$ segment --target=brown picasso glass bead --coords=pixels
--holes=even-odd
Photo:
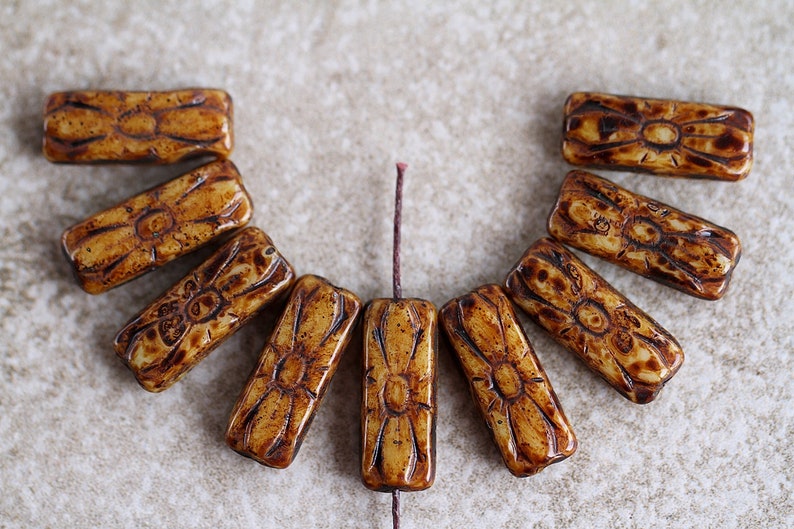
[[[544,370],[540,364],[517,318],[510,300],[499,285],[484,285],[465,295],[449,301],[440,311],[440,320],[458,361],[469,384],[472,396],[509,471],[516,476],[523,477],[535,474],[551,464],[564,460],[575,452],[577,445],[576,438]]]
[[[320,405],[350,338],[361,308],[361,301],[355,294],[335,286],[318,276],[306,275],[297,280],[285,309],[270,338],[263,349],[258,363],[237,401],[230,418],[226,432],[226,442],[232,449],[265,465],[277,468],[286,468],[294,460],[316,412]]]
[[[377,491],[417,491],[429,488],[435,479],[435,439],[438,324],[436,309],[429,301],[411,298],[395,299],[374,299],[367,306],[364,317],[363,384],[363,395],[361,419],[362,443],[361,474],[365,487]]]
[[[663,387],[674,375],[683,363],[684,353],[675,338],[648,315],[627,299],[564,247],[552,239],[544,238],[532,244],[506,277],[506,286],[512,300],[559,343],[579,357],[591,369],[629,400],[641,404],[651,402]]]
[[[561,187],[559,195],[548,219],[548,231],[555,239],[621,266],[631,271],[700,298],[714,300],[721,298],[725,294],[732,274],[741,256],[741,245],[737,236],[727,229],[654,200],[631,192],[607,180],[583,171],[573,171],[568,174]]]
[[[221,234],[240,228],[249,222],[254,208],[237,169],[231,161],[217,161],[205,165],[99,213],[67,229],[62,237],[62,247],[82,288],[92,294],[102,293],[159,267],[202,246]]]
[[[54,93],[49,96],[44,107],[43,153],[49,161],[63,163],[95,163],[116,162],[166,164],[197,156],[208,155],[222,159],[229,156],[233,147],[233,110],[231,96],[222,90],[204,89],[187,89],[183,90],[156,92],[105,91],[75,91]]]
[[[287,292],[294,282],[293,268],[276,249],[268,236],[258,228],[250,227],[237,234],[216,252],[129,321],[115,338],[114,347],[117,354],[132,371],[143,388],[153,392],[163,391],[175,383],[265,306]]]
[[[645,172],[663,175],[735,181],[745,178],[752,168],[754,121],[752,113],[739,108],[698,103],[620,96],[598,93],[579,92],[569,95],[564,107],[562,154],[570,164]]]

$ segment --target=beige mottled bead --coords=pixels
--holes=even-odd
[[[77,91],[54,93],[48,97],[44,109],[43,153],[49,161],[63,163],[90,163],[123,162],[166,164],[197,156],[208,155],[223,159],[229,156],[233,148],[232,99],[225,91],[211,89],[186,89],[160,92],[100,91]]]
[[[576,437],[558,401],[557,397],[522,328],[507,296],[499,285],[484,285],[465,295],[449,301],[440,311],[440,320],[469,385],[472,396],[509,471],[516,476],[523,477],[535,474],[551,464],[564,460],[575,452],[577,445]]]
[[[335,286],[318,276],[306,275],[297,280],[285,309],[270,338],[262,351],[259,362],[238,399],[231,415],[226,432],[226,442],[232,449],[265,465],[277,468],[286,468],[295,458],[316,412],[320,405],[350,338],[361,308],[361,301],[355,294]]]
[[[114,347],[118,355],[132,371],[143,388],[153,392],[163,391],[176,382],[261,309],[287,291],[294,281],[294,270],[277,250],[267,235],[258,228],[251,227],[245,229],[231,239],[215,253],[128,322],[115,338]]]
[[[570,94],[564,107],[562,154],[569,163],[620,170],[640,171],[663,175],[736,181],[745,178],[752,168],[754,121],[752,114],[739,108],[698,103],[641,98],[582,92]]]
[[[589,367],[629,400],[640,404],[652,401],[683,364],[684,353],[673,336],[556,241],[545,238],[535,242],[525,253],[507,276],[506,286],[511,299],[559,343],[578,356]]]
[[[427,489],[432,485],[435,475],[435,435],[437,347],[437,315],[435,307],[427,300],[409,299],[375,299],[368,304],[364,317],[363,397],[361,421],[362,441],[361,474],[365,486],[375,491],[415,491]]]
[[[82,288],[92,294],[102,293],[159,267],[204,245],[217,236],[246,225],[251,218],[253,206],[237,169],[231,161],[219,161],[210,163],[98,213],[66,230],[62,237],[62,247]]]
[[[621,266],[631,271],[700,298],[714,300],[721,298],[725,294],[732,274],[741,256],[741,245],[737,236],[727,229],[649,198],[635,194],[607,180],[583,171],[572,171],[567,175],[548,220],[548,231],[555,239]]]

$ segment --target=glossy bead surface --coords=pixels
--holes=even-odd
[[[251,227],[245,229],[228,241],[225,245],[134,317],[116,336],[114,346],[116,353],[132,371],[143,388],[153,392],[163,391],[175,383],[260,310],[286,292],[293,285],[294,275],[292,267],[276,249],[268,236],[258,228]]]
[[[364,314],[363,367],[363,396],[361,422],[362,442],[361,473],[365,486],[375,491],[411,491],[424,490],[432,485],[435,475],[435,424],[436,420],[437,316],[436,309],[430,301],[409,298],[405,299],[374,299],[368,305]]]
[[[583,171],[573,171],[568,174],[561,187],[559,195],[548,219],[548,231],[555,239],[602,258],[636,273],[700,298],[714,300],[721,298],[725,294],[732,274],[741,256],[741,245],[737,236],[727,229],[654,200],[631,192],[607,180]]]
[[[123,162],[166,164],[197,156],[208,155],[223,159],[229,156],[233,148],[232,99],[225,91],[210,89],[186,89],[182,90],[155,92],[103,91],[75,91],[55,93],[49,96],[44,107],[43,153],[49,161],[63,163],[90,163]]]
[[[258,363],[239,397],[231,415],[226,432],[226,442],[234,450],[263,464],[277,468],[285,468],[294,460],[316,412],[320,405],[350,338],[361,308],[361,301],[355,294],[335,286],[318,276],[306,275],[297,280],[284,311],[262,352]]]
[[[62,237],[62,247],[82,288],[91,294],[98,294],[122,284],[199,248],[217,236],[246,225],[250,220],[253,209],[251,200],[233,163],[229,161],[218,161],[205,165],[99,213],[67,229]]]
[[[569,95],[564,107],[562,154],[569,163],[618,170],[640,171],[663,175],[735,181],[745,178],[752,168],[754,123],[752,114],[739,108],[698,103],[620,96],[607,94],[580,92]]]
[[[440,311],[440,320],[469,385],[472,396],[509,471],[517,477],[525,477],[535,474],[551,464],[564,460],[575,452],[577,445],[576,438],[544,370],[540,364],[519,322],[509,299],[499,285],[484,285],[465,295],[449,301]]]
[[[632,303],[559,243],[545,237],[535,242],[525,253],[507,276],[506,287],[513,301],[552,336],[556,341],[575,354],[614,388],[629,400],[640,404],[652,401],[683,364],[684,354],[675,338],[648,315]]]

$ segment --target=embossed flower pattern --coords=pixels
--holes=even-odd
[[[452,300],[442,308],[440,319],[470,386],[472,395],[510,472],[519,477],[533,475],[549,465],[567,458],[576,450],[577,442],[549,381],[519,323],[508,298],[498,285],[485,285],[468,294]]]
[[[574,164],[611,166],[628,170],[644,171],[675,176],[691,176],[729,180],[738,180],[745,177],[751,169],[754,125],[753,115],[742,109],[695,103],[637,98],[594,93],[574,93],[569,96],[564,108],[563,143],[562,152],[567,161]]]
[[[673,336],[616,290],[560,244],[547,238],[534,242],[508,275],[506,285],[514,301],[559,342],[577,355],[589,366],[629,400],[640,403],[650,402],[683,363],[683,352]]]
[[[229,160],[208,164],[97,214],[65,231],[62,238],[63,248],[84,288],[91,293],[99,293],[146,273],[202,246],[214,237],[247,224],[253,212],[251,201],[235,166]]]
[[[729,230],[646,197],[637,195],[595,175],[582,171],[571,171],[562,184],[559,197],[549,217],[548,224],[549,233],[559,240],[620,265],[636,273],[656,280],[695,296],[707,299],[719,299],[726,292],[731,275],[741,256],[741,245],[737,236]]]
[[[45,103],[43,152],[50,161],[73,163],[117,162],[173,163],[188,157],[204,154],[213,154],[220,158],[227,158],[233,146],[232,119],[232,101],[227,93],[219,90],[197,89],[157,92],[87,91],[53,93]]]
[[[375,490],[422,490],[431,486],[435,475],[435,437],[437,318],[435,307],[427,301],[414,299],[377,299],[370,302],[364,318],[364,381],[362,411],[363,448],[362,453],[362,475],[365,485]]]
[[[150,391],[162,391],[173,384],[265,305],[277,297],[292,285],[294,274],[290,265],[275,249],[267,235],[257,228],[247,228],[231,240],[206,261],[161,296],[134,318],[117,334],[114,345],[116,352],[132,370],[143,387]]]
[[[259,363],[237,401],[227,426],[226,439],[231,448],[268,466],[285,469],[293,460],[336,370],[360,311],[361,303],[357,296],[348,291],[335,287],[319,276],[302,276],[296,283],[288,303],[272,335],[261,354]]]

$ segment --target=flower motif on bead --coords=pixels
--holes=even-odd
[[[519,324],[508,298],[498,285],[485,285],[466,295],[451,301],[441,311],[442,322],[466,377],[469,381],[473,395],[509,470],[514,474],[522,477],[537,473],[548,465],[566,458],[576,450],[577,442],[548,380]]]
[[[259,364],[240,397],[231,417],[227,431],[227,443],[234,449],[264,464],[279,468],[287,467],[294,458],[316,410],[335,371],[360,309],[360,300],[351,293],[334,287],[317,276],[303,276],[295,286],[290,300],[273,334],[262,353]]]
[[[559,341],[572,350],[626,397],[635,402],[649,402],[683,363],[683,353],[674,338],[653,320],[636,307],[563,247],[550,239],[541,239],[530,247],[508,277],[506,283],[516,302]]]
[[[84,286],[89,292],[98,293],[129,280],[198,248],[217,235],[246,224],[250,219],[252,212],[251,202],[236,168],[231,162],[223,161],[208,164],[99,213],[67,230],[63,236],[63,246]]]
[[[743,178],[749,172],[752,162],[753,119],[751,114],[741,109],[683,102],[635,98],[603,94],[575,93],[570,96],[565,107],[563,153],[569,162],[590,165],[612,165],[632,170],[641,170],[668,174],[697,176],[735,180]]]
[[[365,372],[365,407],[362,428],[371,451],[365,450],[363,463],[365,477],[373,473],[392,477],[401,483],[420,481],[432,481],[434,475],[433,458],[429,452],[434,444],[435,382],[434,354],[435,310],[429,303],[420,300],[402,299],[397,301],[387,300],[376,300],[383,303],[376,306],[374,302],[369,308],[383,311],[375,316],[378,320],[372,327],[369,336],[365,336],[368,365]],[[422,304],[422,315],[417,309],[416,303]],[[427,319],[432,314],[432,327]]]
[[[633,193],[595,175],[582,171],[571,171],[563,182],[558,200],[548,220],[549,233],[559,240],[621,265],[637,273],[704,299],[718,299],[726,291],[730,277],[741,255],[741,245],[736,235],[731,231],[648,198]]]
[[[225,159],[232,147],[231,115],[232,103],[229,95],[222,91],[197,89],[165,92],[82,91],[57,93],[50,96],[46,104],[44,119],[45,123],[44,152],[52,161],[71,162],[89,162],[118,161],[168,163],[206,152]]]
[[[145,388],[151,391],[160,391],[168,387],[203,358],[223,339],[254,315],[257,310],[291,285],[294,275],[290,266],[276,251],[268,237],[255,227],[244,230],[201,265],[162,295],[128,323],[117,335],[114,344],[117,354],[129,365]]]

